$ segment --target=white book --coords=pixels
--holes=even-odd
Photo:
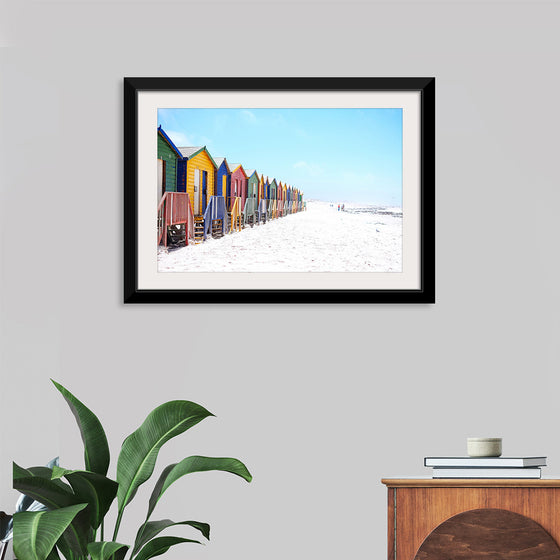
[[[535,468],[495,468],[433,468],[432,478],[437,478],[523,478],[541,478],[541,469],[537,467]]]
[[[424,457],[424,465],[427,467],[461,467],[465,468],[476,467],[537,467],[546,466],[546,457]]]

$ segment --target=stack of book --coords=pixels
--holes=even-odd
[[[433,468],[432,478],[512,478],[537,479],[541,478],[541,467],[546,466],[546,457],[424,457],[424,466]]]

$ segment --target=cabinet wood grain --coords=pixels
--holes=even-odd
[[[484,509],[496,509],[510,511],[525,517],[541,526],[552,538],[553,542],[560,543],[560,480],[547,481],[543,479],[526,481],[509,479],[504,480],[460,479],[442,481],[441,479],[418,479],[415,484],[412,479],[382,479],[388,488],[388,560],[413,560],[425,539],[439,526],[452,517],[471,510]]]
[[[529,518],[507,510],[495,509],[478,509],[465,512],[452,517],[434,529],[423,542],[415,556],[415,560],[482,560],[560,560],[560,549],[549,534],[538,524]]]

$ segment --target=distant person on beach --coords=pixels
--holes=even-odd
[[[340,211],[340,204],[338,204],[338,208],[337,211]]]
[[[346,205],[342,204],[341,210],[344,211],[345,207],[345,206]]]

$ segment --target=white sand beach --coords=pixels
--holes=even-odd
[[[387,208],[345,203],[345,211],[337,211],[338,202],[307,201],[307,210],[233,233],[218,239],[209,238],[206,242],[169,251],[160,246],[158,253],[158,272],[402,272],[402,212],[400,208]]]

